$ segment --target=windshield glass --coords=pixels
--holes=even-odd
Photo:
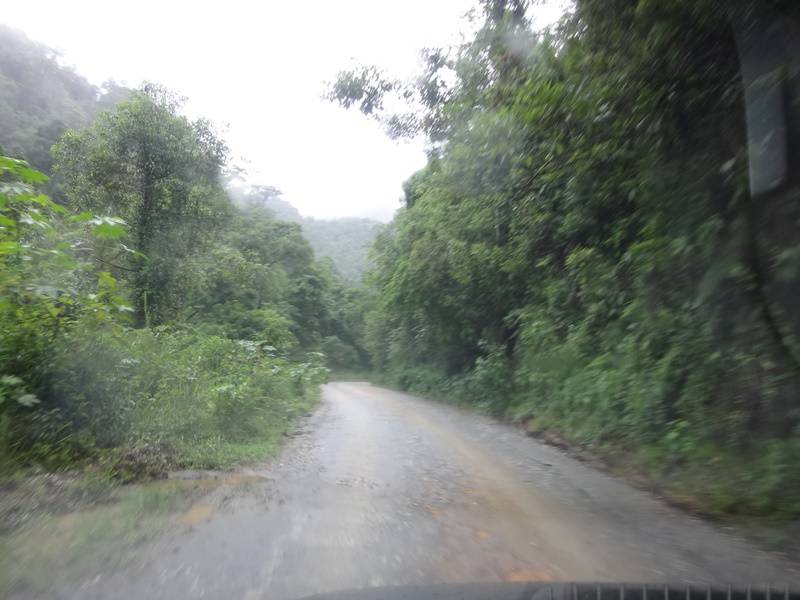
[[[647,600],[647,590],[536,587],[550,582],[648,582],[666,600],[690,583],[683,600],[769,600],[800,579],[800,13],[793,0],[494,0],[182,3],[147,0],[129,5],[35,0],[5,5],[0,16],[0,596],[12,598],[295,598],[346,590],[441,584],[442,597],[476,598],[545,593],[571,600]],[[704,584],[771,585],[730,597]],[[412,587],[399,597],[424,598],[426,591]]]

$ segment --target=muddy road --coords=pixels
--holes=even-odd
[[[177,526],[143,545],[118,568],[86,578],[60,591],[65,598],[162,598],[289,599],[323,591],[412,583],[520,580],[602,580],[706,582],[798,582],[797,566],[760,550],[731,533],[669,507],[658,500],[530,438],[521,431],[476,414],[363,383],[334,383],[324,386],[322,404],[286,446],[281,456],[267,465],[230,476],[227,484],[215,488],[179,516]]]

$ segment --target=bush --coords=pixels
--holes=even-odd
[[[310,387],[318,384],[324,375],[314,362],[296,364],[272,355],[270,346],[204,334],[195,331],[164,328],[139,330],[112,326],[98,328],[88,320],[81,323],[56,347],[56,392],[64,399],[62,411],[74,429],[85,432],[102,447],[160,448],[168,446],[175,449],[174,462],[189,465],[187,450],[194,447],[207,447],[263,441],[282,432],[296,414],[298,401],[304,401]],[[125,471],[137,471],[127,465]]]
[[[405,390],[421,394],[433,394],[440,393],[447,387],[446,380],[438,369],[426,366],[419,365],[417,366],[406,366],[398,368],[388,373],[388,378],[391,383]]]

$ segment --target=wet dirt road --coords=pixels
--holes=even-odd
[[[528,437],[520,430],[467,411],[361,383],[339,383],[324,385],[322,403],[274,463],[233,476],[235,485],[220,486],[184,513],[177,528],[142,546],[120,569],[89,578],[64,595],[85,598],[198,598],[289,599],[319,592],[363,587],[417,583],[512,580],[591,580],[674,581],[703,583],[798,582],[797,566],[762,551],[730,533],[667,506],[656,499]]]

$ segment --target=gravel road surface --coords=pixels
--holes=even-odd
[[[657,499],[529,437],[520,430],[469,411],[358,382],[341,382],[324,385],[321,405],[284,448],[280,457],[263,466],[233,474],[180,515],[177,526],[143,545],[121,567],[86,579],[61,592],[66,598],[151,598],[292,599],[315,593],[362,587],[441,582],[557,580],[594,580],[713,583],[799,582],[798,565],[758,549],[733,533],[665,505]]]

